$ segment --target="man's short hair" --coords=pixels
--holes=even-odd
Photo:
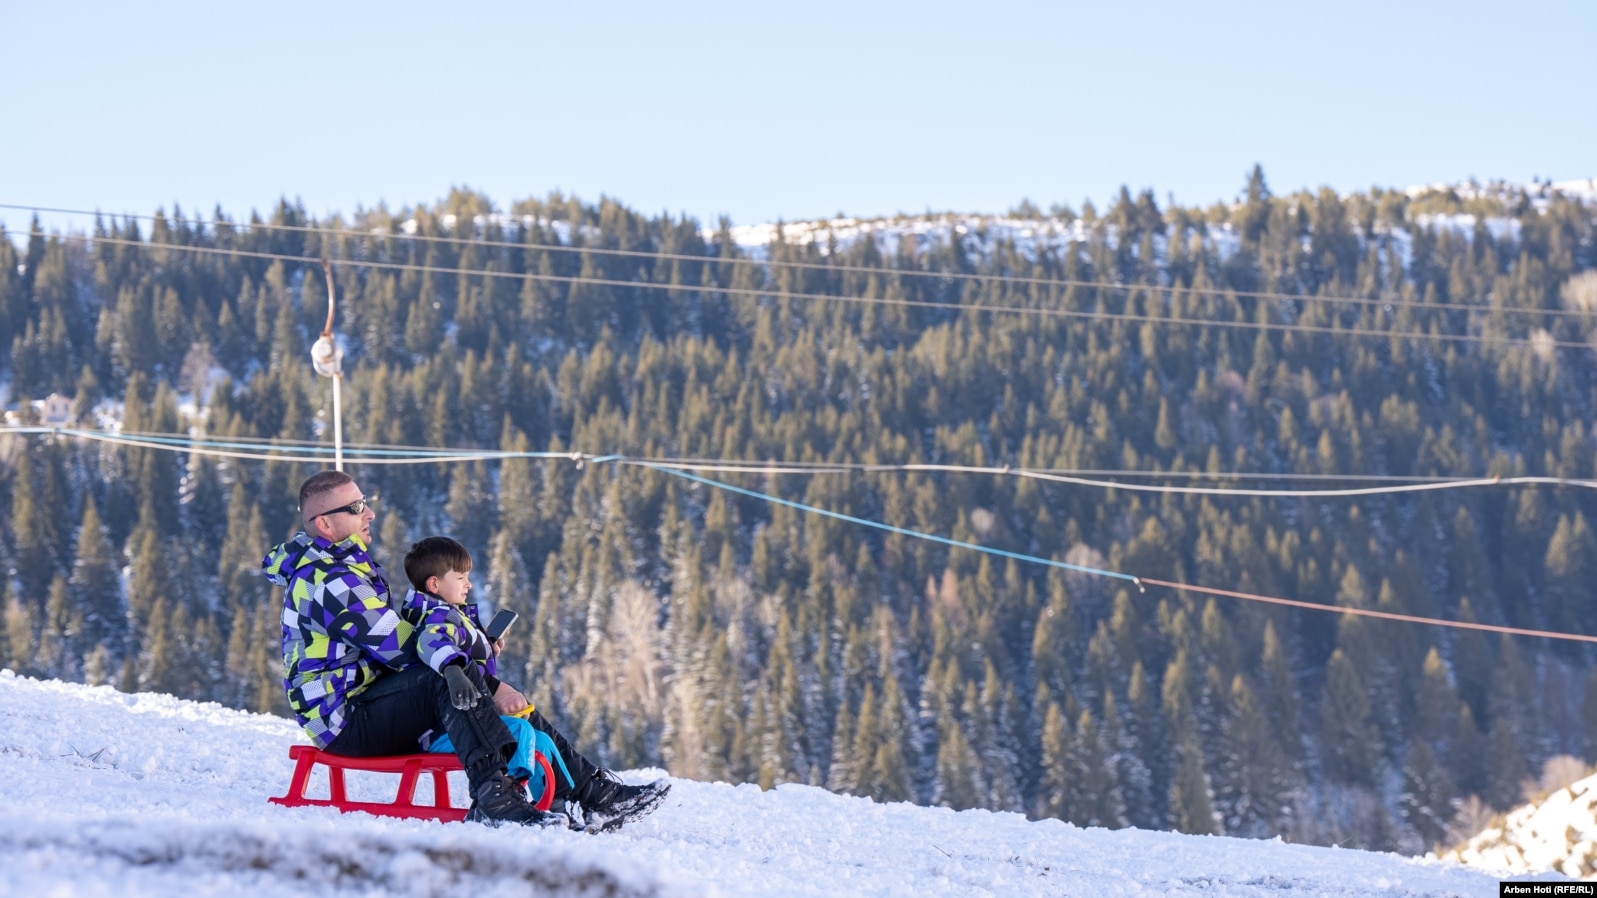
[[[428,579],[435,576],[440,578],[449,572],[468,573],[472,570],[472,559],[468,550],[460,543],[448,537],[432,535],[413,544],[405,555],[403,564],[407,577],[414,588],[419,591],[425,591]]]
[[[302,484],[299,493],[298,505],[302,518],[307,526],[310,526],[312,517],[306,513],[310,508],[314,507],[316,498],[324,494],[354,482],[351,476],[343,472],[335,471],[323,471],[313,475]]]

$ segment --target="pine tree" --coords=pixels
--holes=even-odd
[[[1597,668],[1594,668],[1585,683],[1582,704],[1583,731],[1582,735],[1586,757],[1597,757]]]
[[[1530,767],[1521,739],[1508,715],[1501,715],[1495,718],[1486,740],[1485,766],[1487,771],[1487,779],[1483,796],[1493,807],[1506,811],[1523,801],[1522,785],[1529,775]]]
[[[153,691],[175,695],[179,693],[183,659],[180,642],[181,626],[187,623],[187,616],[183,608],[162,595],[156,598],[151,611],[139,664],[138,679],[141,691]]]
[[[164,636],[170,618],[165,609],[175,609],[178,597],[174,576],[175,562],[169,541],[161,536],[155,522],[145,517],[129,539],[128,550],[131,560],[131,573],[127,580],[127,598],[129,611],[128,658],[143,658],[137,669],[137,682],[148,683],[150,640]],[[163,665],[168,656],[162,655]]]
[[[904,740],[903,697],[895,675],[888,674],[884,682],[884,688],[881,701],[874,715],[874,728],[877,734],[873,750],[868,758],[861,758],[862,769],[858,794],[868,795],[881,802],[908,801],[914,798],[909,762],[904,753]],[[860,749],[857,741],[856,752]]]
[[[1546,617],[1550,629],[1573,633],[1589,633],[1589,623],[1597,618],[1597,589],[1592,584],[1597,571],[1597,546],[1585,516],[1578,511],[1573,515],[1561,515],[1546,550],[1544,565],[1546,572]],[[1560,649],[1578,659],[1580,653],[1575,643],[1560,643]]]
[[[1453,816],[1454,788],[1447,770],[1438,760],[1425,740],[1418,739],[1410,744],[1403,770],[1403,790],[1399,800],[1406,821],[1420,836],[1429,847],[1439,846],[1447,834]]]
[[[1221,821],[1214,808],[1214,796],[1210,779],[1203,766],[1200,748],[1194,740],[1187,740],[1178,746],[1175,766],[1170,785],[1169,807],[1170,823],[1177,831],[1190,834],[1223,834]]]
[[[282,596],[274,593],[275,600],[261,603],[254,612],[254,625],[249,644],[253,649],[247,667],[249,679],[245,683],[245,707],[256,712],[290,716],[290,711],[283,679],[283,662],[280,650],[281,638]]]
[[[1112,693],[1104,697],[1102,724],[1103,740],[1109,752],[1122,800],[1126,825],[1142,828],[1151,828],[1155,819],[1151,774],[1143,757],[1143,748],[1133,733],[1124,726],[1116,701]]]
[[[1075,735],[1066,758],[1066,774],[1069,780],[1068,799],[1065,805],[1065,818],[1080,826],[1119,828],[1126,826],[1123,798],[1110,750],[1106,744],[1101,730],[1090,711],[1083,709],[1076,722]]]
[[[937,805],[962,810],[983,806],[986,788],[982,780],[981,762],[958,720],[945,720],[939,725],[940,736],[937,753],[937,787],[933,800]]]
[[[1074,786],[1070,775],[1069,760],[1073,746],[1072,734],[1065,723],[1063,713],[1058,705],[1050,702],[1046,707],[1041,732],[1041,776],[1034,814],[1039,818],[1068,819],[1068,803]]]
[[[988,659],[975,717],[979,734],[978,747],[984,773],[989,785],[989,799],[981,805],[995,810],[1024,811],[1024,800],[1020,785],[1020,747],[1016,736],[1013,709],[1015,702],[1014,689],[1001,684],[994,664]]]
[[[35,615],[27,604],[21,601],[8,588],[4,588],[0,599],[1,603],[5,644],[3,648],[4,663],[21,675],[29,675],[35,673],[34,660],[37,646],[34,629]]]
[[[1055,693],[1063,694],[1071,685],[1070,652],[1075,642],[1073,628],[1074,616],[1062,579],[1050,578],[1050,600],[1039,614],[1035,626],[1031,652],[1035,681],[1048,685]]]
[[[855,717],[850,708],[848,701],[839,701],[832,729],[832,752],[827,770],[826,788],[834,792],[851,793],[857,787],[860,764],[855,755],[854,744],[856,733]]]
[[[16,476],[11,494],[11,529],[14,541],[19,598],[42,612],[47,600],[49,585],[54,575],[63,568],[70,525],[65,515],[70,507],[57,451],[46,447],[42,452],[21,452],[17,459]]]
[[[1459,631],[1452,658],[1459,696],[1472,710],[1476,720],[1485,720],[1488,714],[1487,700],[1492,668],[1491,657],[1487,643],[1481,631],[1471,629]],[[1479,623],[1468,597],[1460,599],[1458,618],[1461,622]]]
[[[57,679],[75,679],[81,666],[81,618],[69,597],[65,578],[57,573],[52,579],[34,662],[36,668],[45,676]]]
[[[1226,833],[1259,838],[1282,830],[1290,816],[1289,796],[1291,779],[1286,757],[1258,699],[1239,673],[1233,678],[1230,688],[1230,713],[1225,724],[1215,786],[1215,809],[1221,816]]]
[[[1300,702],[1295,680],[1288,662],[1285,648],[1278,637],[1273,622],[1267,621],[1265,625],[1261,663],[1264,691],[1264,712],[1270,728],[1280,736],[1282,747],[1289,761],[1301,757],[1303,742],[1300,733]]]
[[[68,582],[73,603],[82,609],[83,623],[82,636],[86,650],[92,651],[93,646],[104,646],[113,655],[119,648],[126,624],[126,608],[122,593],[118,562],[92,496],[85,497],[82,522],[79,528],[71,576]]]
[[[518,614],[518,632],[515,638],[508,639],[500,662],[507,671],[523,670],[530,660],[528,635],[536,615],[537,591],[509,531],[500,531],[491,540],[483,592],[480,599],[489,602],[497,609],[508,609]]]
[[[1460,702],[1438,648],[1432,647],[1425,657],[1415,705],[1414,736],[1440,750],[1449,742],[1450,732],[1458,715]]]
[[[1461,708],[1452,740],[1451,750],[1448,759],[1460,792],[1464,794],[1482,794],[1486,788],[1486,740],[1477,723],[1469,705],[1465,703]]]
[[[1327,668],[1325,691],[1322,701],[1322,742],[1325,752],[1324,761],[1327,771],[1342,781],[1358,784],[1372,784],[1375,780],[1375,768],[1378,758],[1378,736],[1371,722],[1369,699],[1361,678],[1348,656],[1338,648],[1332,655]]]

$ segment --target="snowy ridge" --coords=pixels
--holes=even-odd
[[[1024,257],[1035,260],[1041,251],[1058,255],[1074,243],[1085,243],[1095,228],[1081,219],[1027,218],[993,215],[929,215],[871,219],[843,217],[810,221],[742,225],[731,228],[732,239],[750,258],[767,259],[769,245],[777,239],[800,246],[815,245],[823,256],[831,254],[834,245],[840,252],[863,240],[873,240],[882,254],[891,257],[904,248],[912,255],[916,250],[961,239],[967,250],[989,258],[997,244],[1010,241]],[[1462,199],[1495,199],[1511,201],[1523,190],[1537,211],[1545,211],[1555,194],[1597,206],[1597,177],[1524,186],[1499,182],[1484,186],[1471,184],[1437,184],[1409,188],[1404,192],[1413,200],[1434,192],[1452,192]],[[1423,213],[1412,216],[1407,228],[1379,229],[1378,236],[1392,240],[1407,265],[1413,230],[1433,229],[1470,239],[1480,222],[1494,240],[1518,239],[1522,222],[1510,216],[1479,217],[1468,213]],[[1214,248],[1222,260],[1235,253],[1240,239],[1232,225],[1206,224],[1200,232],[1184,235],[1189,240],[1200,238]],[[1114,226],[1102,224],[1109,244],[1114,245],[1117,239]],[[1165,237],[1155,239],[1156,252],[1162,259],[1166,246]],[[703,231],[705,240],[713,240],[717,232],[710,228]]]
[[[875,243],[878,251],[891,259],[902,251],[909,255],[959,240],[967,251],[988,259],[1001,243],[1012,243],[1022,256],[1033,261],[1041,254],[1060,255],[1072,245],[1085,243],[1099,227],[1111,246],[1117,242],[1116,228],[1104,223],[1091,224],[1079,218],[1019,218],[1009,215],[933,213],[868,219],[842,216],[829,219],[737,225],[729,229],[734,244],[749,258],[767,260],[770,245],[777,240],[799,246],[815,246],[822,256],[847,249],[866,239]],[[1522,191],[1537,211],[1545,211],[1556,194],[1597,206],[1597,177],[1524,185],[1503,182],[1419,185],[1403,191],[1411,200],[1435,193],[1451,193],[1461,200],[1484,199],[1515,202]],[[1521,222],[1509,216],[1478,216],[1468,213],[1424,213],[1414,215],[1405,228],[1378,227],[1376,238],[1392,241],[1407,265],[1413,230],[1433,229],[1470,239],[1480,223],[1494,240],[1518,239]],[[493,226],[505,230],[539,227],[548,231],[562,244],[571,245],[574,236],[596,236],[596,228],[541,216],[493,213],[471,216],[475,234]],[[1241,241],[1232,225],[1204,224],[1197,233],[1189,231],[1182,239],[1208,244],[1222,260],[1233,254]],[[442,232],[453,233],[461,223],[456,214],[441,214],[437,220]],[[401,233],[418,234],[419,220],[411,218],[397,225]],[[1155,237],[1155,253],[1162,259],[1168,246],[1165,236]],[[711,245],[718,237],[717,228],[707,227],[700,234]],[[373,234],[387,233],[387,228],[375,228]]]
[[[749,256],[765,260],[768,246],[779,237],[783,242],[803,246],[814,244],[826,256],[834,245],[841,251],[865,239],[876,242],[878,250],[890,258],[903,250],[910,254],[929,245],[946,245],[957,239],[964,240],[966,248],[988,256],[994,244],[1011,240],[1027,258],[1036,258],[1039,252],[1061,252],[1073,242],[1085,242],[1092,231],[1082,220],[1020,219],[1001,216],[948,215],[866,220],[846,217],[806,222],[741,225],[731,228],[732,241]],[[715,238],[715,231],[706,231],[706,240]]]
[[[1449,853],[1445,856],[1476,867],[1522,872],[1541,870],[1557,870],[1577,879],[1597,880],[1597,774],[1550,793],[1541,801],[1522,806],[1507,814],[1502,823],[1488,828]]]
[[[408,896],[537,894],[626,896],[681,895],[935,895],[1324,896],[1496,896],[1497,876],[1450,862],[1271,842],[1124,830],[1080,829],[1059,821],[1029,821],[1019,815],[877,803],[795,784],[763,792],[755,786],[676,781],[669,799],[652,817],[608,836],[339,815],[326,808],[279,808],[266,800],[285,791],[291,770],[286,748],[304,740],[294,722],[151,694],[124,695],[108,688],[31,680],[2,671],[0,683],[0,894],[159,896]],[[351,777],[352,796],[387,800],[392,779]]]

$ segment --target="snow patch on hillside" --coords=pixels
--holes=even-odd
[[[1555,869],[1574,878],[1597,880],[1597,775],[1592,775],[1551,793],[1541,801],[1522,806],[1508,813],[1501,824],[1488,828],[1444,856],[1475,867],[1519,873]]]

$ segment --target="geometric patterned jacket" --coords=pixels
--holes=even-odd
[[[447,665],[457,662],[475,662],[489,681],[490,690],[496,689],[496,659],[491,642],[484,633],[479,613],[479,606],[473,603],[454,605],[435,595],[411,588],[400,606],[402,616],[416,631],[415,643],[417,657],[440,674]]]
[[[416,663],[414,630],[391,604],[389,588],[379,565],[370,556],[357,533],[336,544],[302,532],[268,552],[262,563],[262,574],[275,585],[286,587],[282,620],[282,646],[286,691],[291,709],[314,744],[324,750],[345,727],[345,702],[387,671],[403,669]]]

